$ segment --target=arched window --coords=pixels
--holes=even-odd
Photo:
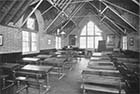
[[[88,48],[97,49],[98,47],[98,42],[101,40],[103,40],[102,35],[102,30],[99,29],[98,26],[91,21],[89,21],[83,28],[80,35],[80,48]]]

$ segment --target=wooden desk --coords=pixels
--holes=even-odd
[[[49,58],[44,60],[44,64],[51,65],[59,67],[63,66],[65,62],[65,58],[57,58],[53,57],[55,58]]]
[[[26,65],[20,69],[24,71],[27,71],[27,72],[35,72],[35,73],[40,73],[42,74],[45,73],[46,74],[46,85],[47,87],[46,87],[46,90],[42,93],[45,94],[49,89],[51,87],[49,86],[49,73],[51,71],[53,67],[52,66],[30,65],[30,64]],[[37,81],[39,81],[39,77],[36,78],[37,79]],[[39,90],[39,94],[40,94],[40,90]],[[39,83],[39,82],[38,82]]]
[[[68,57],[65,55],[60,55],[60,54],[55,57],[57,58],[62,58],[66,59]]]
[[[91,65],[86,67],[93,69],[98,69],[111,70],[115,70],[117,69],[113,66],[102,66],[98,65],[94,66],[95,65],[91,66]]]
[[[139,62],[139,60],[134,58],[128,58],[124,57],[126,58],[122,57],[117,57],[118,62],[119,61],[126,62]]]
[[[120,72],[117,70],[111,70],[97,69],[93,69],[87,68],[82,71],[82,75],[89,74],[98,75],[109,76],[120,77]]]
[[[33,57],[26,57],[22,58],[22,61],[27,64],[31,63],[36,64],[38,64],[40,59],[41,58]]]
[[[49,58],[53,55],[49,55],[41,54],[39,55],[38,55],[35,57],[45,60],[43,59]]]
[[[27,64],[29,65],[26,65],[20,69],[28,71],[42,72],[46,72],[46,73],[50,71],[53,67],[51,66],[47,66],[37,65],[33,65]]]
[[[57,67],[57,71],[59,79],[60,79],[65,75],[64,70],[66,61],[65,63],[65,60],[67,59],[63,58],[47,58],[49,59],[45,59],[44,62],[45,65],[51,65],[55,67],[56,69]]]
[[[89,61],[88,63],[89,67],[91,65],[97,64],[99,65],[110,66],[114,66],[113,62],[109,61],[104,60],[106,61],[103,60],[100,60],[98,61]]]
[[[17,68],[18,66],[19,68],[19,64],[13,63],[2,63],[4,64],[0,64],[0,68],[4,69],[8,69],[13,70]]]
[[[93,56],[89,59],[92,61],[96,61],[103,60],[110,61],[109,57],[93,57]]]
[[[89,83],[93,84],[91,83],[96,84],[104,85],[111,86],[115,86],[116,88],[120,88],[121,78],[119,77],[108,76],[94,75],[87,74],[83,76],[83,79],[84,83]]]
[[[27,61],[31,61],[35,62],[39,60],[39,58],[29,57],[24,57],[26,58],[22,58],[22,60]]]

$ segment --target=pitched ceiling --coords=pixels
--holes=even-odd
[[[17,22],[29,7],[33,9],[31,12],[27,17],[31,16],[35,10],[36,9],[40,10],[41,14],[42,15],[45,22],[45,32],[49,34],[55,34],[58,28],[60,29],[60,33],[62,31],[65,31],[67,35],[68,34],[75,28],[79,25],[80,21],[84,18],[89,16],[88,15],[89,12],[93,14],[98,16],[99,20],[111,28],[115,30],[118,34],[122,34],[127,33],[124,31],[131,32],[138,32],[139,30],[139,21],[140,17],[139,12],[140,3],[139,0],[1,0],[0,3],[0,24],[5,25],[7,25],[12,22],[14,24]],[[26,21],[26,18],[24,22],[23,25]]]

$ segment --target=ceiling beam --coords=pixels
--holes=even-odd
[[[27,0],[22,0],[22,1],[18,6],[15,11],[13,11],[12,15],[8,18],[7,19],[5,23],[6,24],[7,24],[12,20],[10,19],[14,19],[13,18],[18,11],[25,2]]]
[[[29,5],[32,5],[40,1],[41,0],[35,0]]]
[[[132,28],[136,31],[139,31],[137,29],[128,22],[120,15],[113,9],[105,3],[103,2],[101,2],[105,5],[109,7],[108,8],[120,18],[125,22]]]
[[[12,20],[14,24],[18,21],[23,14],[29,6],[31,4],[32,0],[27,0],[27,2],[23,4],[21,10],[18,11],[16,15],[16,18],[15,16],[13,20]],[[19,12],[19,13],[18,14],[18,12]]]
[[[59,11],[60,11],[65,14],[66,17],[69,17],[65,12],[64,10],[61,10],[56,7],[57,6],[52,4],[52,6],[53,6]],[[75,22],[71,19],[73,22],[74,24]],[[76,24],[75,23],[75,25],[76,25]]]
[[[65,0],[67,1],[63,3],[60,8],[62,9],[66,4],[68,1],[69,0]]]
[[[91,6],[95,8],[98,12],[100,12],[100,14],[103,14],[108,8],[108,6],[105,7],[101,12],[99,11],[97,7],[95,6],[90,2],[88,2]],[[118,31],[117,33],[114,29],[105,22],[111,29],[113,29],[113,33],[114,32],[118,34]],[[103,18],[99,21],[101,22],[106,18],[104,15]],[[97,16],[99,16],[98,14]],[[117,27],[118,29],[118,26]],[[121,34],[119,34],[119,35],[120,35]]]
[[[104,18],[101,18],[100,22],[102,22],[105,18],[105,16],[102,17]]]
[[[90,2],[88,2],[91,6],[95,8],[98,12],[100,12],[98,8]]]
[[[103,16],[107,19],[115,26],[122,32],[125,33],[124,30],[119,27],[116,23],[106,16]]]
[[[43,15],[49,11],[49,10],[53,8],[53,6],[50,7],[44,11],[41,15]]]
[[[105,22],[102,23],[106,25],[104,26],[106,26],[111,29],[112,33],[113,32],[119,36],[121,36],[121,34],[117,32],[115,32],[117,31]]]
[[[49,28],[57,19],[63,12],[63,10],[65,10],[72,0],[70,0],[67,4],[62,10],[62,11],[59,12],[59,13],[55,18],[47,27],[45,30],[46,32]]]
[[[70,2],[74,4],[75,3],[83,3],[92,1],[94,0],[85,0],[81,1],[78,1]]]
[[[63,25],[64,26],[60,29],[64,29],[65,26],[70,22],[73,17],[73,15],[74,17],[76,13],[77,14],[80,9],[85,5],[85,3],[81,5],[76,11],[69,19],[67,23]],[[75,23],[75,25],[76,25],[76,24]]]
[[[108,6],[107,6],[99,13],[102,14],[108,9]]]
[[[12,8],[17,1],[18,0],[16,0],[12,1],[12,2],[6,11],[2,16],[1,18],[0,16],[0,23],[2,23],[2,21],[4,18]]]
[[[95,16],[99,16],[95,14],[96,15],[86,15],[82,16],[84,15],[78,16],[74,16],[71,18],[77,18],[88,17]]]
[[[103,0],[104,2],[109,4],[117,8],[127,12],[136,16],[140,17],[140,15],[137,14],[129,10],[119,6],[110,2],[106,0]]]
[[[23,22],[21,26],[22,27],[27,21],[30,16],[31,18],[32,13],[33,14],[43,1],[44,0],[40,0],[37,4],[33,9],[31,12],[26,18]]]
[[[133,2],[140,6],[140,3],[138,1],[134,0],[132,0]]]
[[[1,1],[0,2],[1,2],[0,7],[0,9],[4,6],[7,0],[3,0]]]

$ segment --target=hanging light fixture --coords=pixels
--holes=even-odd
[[[62,30],[61,35],[64,35],[66,33],[63,31]]]
[[[59,35],[60,31],[60,29],[57,29],[57,33],[55,34]]]

